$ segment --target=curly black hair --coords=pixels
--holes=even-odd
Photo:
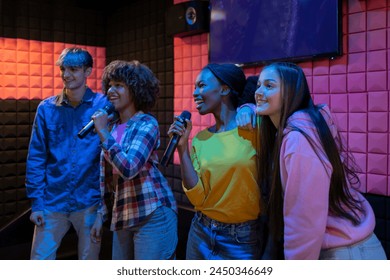
[[[136,60],[129,61],[115,60],[108,64],[104,69],[102,77],[102,87],[103,93],[107,94],[110,81],[121,82],[125,83],[130,90],[130,94],[132,94],[134,98],[134,104],[136,109],[148,112],[153,108],[155,104],[160,91],[160,82],[151,70],[145,65]]]

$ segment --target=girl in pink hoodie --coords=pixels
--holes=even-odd
[[[259,174],[264,195],[269,198],[268,210],[270,237],[265,258],[282,259],[387,259],[382,245],[373,232],[375,225],[375,216],[370,205],[357,189],[359,181],[352,165],[353,160],[343,148],[340,138],[328,107],[324,105],[313,105],[305,75],[300,67],[294,64],[277,62],[263,68],[258,81],[258,87],[255,93],[256,105],[251,108],[262,117],[259,127],[260,140],[259,155]],[[241,116],[237,120],[239,127],[248,124]]]

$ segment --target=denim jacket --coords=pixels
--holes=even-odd
[[[38,106],[32,130],[26,167],[26,183],[27,195],[32,201],[32,211],[40,211],[44,209],[55,212],[68,213],[85,209],[100,203],[99,176],[99,157],[101,149],[98,135],[94,132],[89,133],[85,138],[81,139],[76,135],[91,119],[92,114],[99,109],[104,107],[108,102],[105,95],[93,92],[88,88],[79,106],[73,107],[63,93],[43,100]]]

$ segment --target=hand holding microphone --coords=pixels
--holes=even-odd
[[[187,131],[187,124],[186,120],[190,120],[191,118],[191,113],[187,111],[183,111],[180,116],[176,117],[175,116],[176,120],[170,127],[168,133],[171,137],[163,156],[160,162],[161,165],[166,166],[167,166],[169,162],[170,162],[174,152],[182,136],[183,136],[184,140],[188,141],[189,134],[192,127],[191,125]]]
[[[93,119],[79,131],[78,136],[81,140],[83,138],[89,133],[93,130],[94,126],[94,121]],[[105,106],[105,107],[100,110],[102,110],[108,114],[106,115],[108,115],[112,114],[115,110],[115,108],[111,103]],[[94,115],[98,113],[100,111],[98,110]]]

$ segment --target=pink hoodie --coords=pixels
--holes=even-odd
[[[327,249],[350,245],[362,240],[369,236],[373,232],[375,225],[375,218],[372,208],[366,200],[358,191],[351,189],[353,195],[363,201],[363,206],[366,211],[366,215],[361,217],[362,223],[355,226],[348,220],[332,216],[328,210],[328,202],[330,183],[330,175],[332,171],[332,167],[325,154],[321,151],[321,161],[304,135],[296,131],[292,131],[292,127],[298,127],[306,133],[320,146],[319,139],[315,128],[308,114],[303,112],[296,112],[288,119],[281,148],[280,160],[282,185],[284,190],[284,251],[286,259],[319,259],[320,249]],[[337,137],[337,130],[328,107],[324,106],[321,111],[334,137]]]

